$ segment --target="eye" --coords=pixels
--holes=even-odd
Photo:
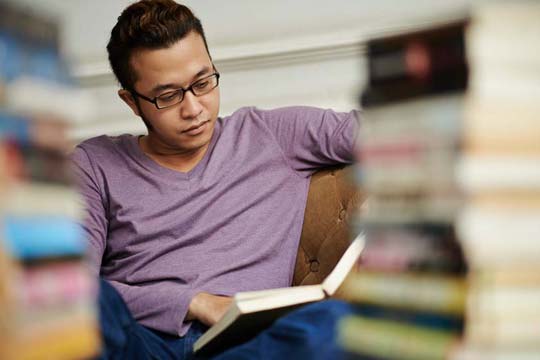
[[[194,84],[193,87],[196,89],[202,89],[206,88],[209,84],[209,81],[207,80],[203,80],[205,81],[201,81]]]
[[[171,101],[175,99],[178,95],[178,92],[168,92],[163,94],[162,94],[158,96],[158,99],[161,101]]]

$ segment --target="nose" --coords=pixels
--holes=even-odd
[[[181,114],[182,118],[187,119],[194,119],[203,111],[203,107],[199,100],[191,91],[187,91],[184,95],[184,98],[181,104]]]

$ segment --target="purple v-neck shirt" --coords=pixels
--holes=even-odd
[[[72,156],[87,209],[87,216],[84,224],[89,240],[90,261],[94,271],[110,282],[121,294],[137,321],[146,326],[168,333],[183,336],[189,328],[190,323],[184,321],[192,297],[199,292],[230,296],[240,291],[286,287],[291,285],[311,174],[319,168],[335,164],[352,162],[355,130],[357,126],[355,112],[343,113],[307,107],[290,107],[267,111],[254,108],[243,108],[228,117],[218,118],[210,145],[202,160],[191,171],[184,173],[163,167],[144,154],[140,148],[136,136],[126,135],[115,137],[101,136],[87,140],[77,146]]]

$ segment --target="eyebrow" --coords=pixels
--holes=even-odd
[[[155,93],[168,89],[178,89],[182,87],[178,84],[172,83],[168,83],[166,84],[159,84],[152,88],[151,92],[155,94]],[[212,68],[208,66],[204,66],[199,72],[192,77],[192,82],[196,79],[207,73],[209,73],[212,69]]]

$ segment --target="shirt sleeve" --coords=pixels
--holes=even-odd
[[[190,303],[196,292],[187,285],[164,281],[160,281],[153,284],[146,284],[143,286],[129,285],[122,282],[111,280],[107,280],[121,295],[137,322],[143,325],[163,332],[180,336],[184,336],[189,329],[191,323],[184,320],[188,312]]]
[[[142,286],[135,285],[109,279],[106,279],[120,294],[130,310],[134,318],[141,324],[164,332],[184,336],[191,324],[184,322],[191,300],[195,294],[188,284],[165,280],[154,283],[147,283]],[[78,146],[71,155],[72,164],[78,188],[84,200],[85,212],[85,217],[82,224],[88,240],[88,258],[91,271],[95,276],[99,276],[108,236],[108,223],[107,208],[108,204],[106,192],[102,190],[105,186],[101,183],[90,157],[83,147]]]
[[[106,202],[103,196],[90,160],[85,150],[81,147],[77,147],[71,155],[72,165],[78,190],[81,195],[84,202],[85,214],[82,223],[88,243],[88,251],[87,255],[91,271],[94,275],[98,276],[106,244],[107,235],[108,221],[106,214]]]
[[[352,111],[347,113],[310,107],[288,107],[279,109],[265,111],[259,110],[261,116],[272,133],[292,168],[298,172],[308,176],[320,168],[335,165],[352,163],[354,159],[354,150],[358,128],[358,118],[357,111]]]

